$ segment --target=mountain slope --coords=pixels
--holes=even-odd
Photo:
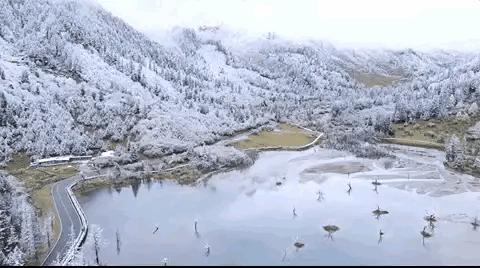
[[[235,131],[257,126],[272,120],[286,120],[306,123],[333,133],[332,144],[357,141],[373,142],[374,136],[388,134],[390,122],[453,115],[479,100],[479,58],[472,54],[438,52],[426,53],[412,50],[398,51],[356,51],[338,50],[328,44],[317,42],[293,42],[270,36],[253,39],[243,39],[219,29],[204,28],[199,30],[177,28],[170,34],[176,45],[165,47],[151,40],[109,13],[87,1],[75,0],[41,0],[35,1],[8,0],[0,2],[0,88],[0,143],[5,144],[0,151],[0,162],[7,161],[13,152],[24,151],[37,157],[70,153],[81,154],[94,152],[113,143],[128,143],[130,148],[150,158],[187,150],[204,143],[210,143]],[[388,75],[400,74],[407,79],[393,86],[368,89],[351,77],[351,70]],[[353,128],[353,135],[344,129]]]

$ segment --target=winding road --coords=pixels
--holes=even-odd
[[[60,222],[60,233],[58,239],[46,258],[43,263],[44,266],[49,266],[61,261],[65,256],[70,247],[70,245],[74,239],[78,237],[82,228],[82,226],[80,218],[67,191],[68,187],[81,178],[78,176],[74,176],[56,183],[52,186],[52,194],[55,206]]]

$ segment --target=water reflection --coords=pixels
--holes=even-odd
[[[317,201],[321,202],[322,201],[325,199],[325,196],[323,192],[322,191],[318,191],[317,196]]]
[[[427,231],[427,226],[424,226],[422,232],[421,230],[422,240],[422,244],[425,245],[425,240],[427,237],[427,239],[433,236],[433,232],[431,232]]]
[[[117,255],[120,254],[121,247],[120,234],[118,229],[117,227],[116,234],[116,243]]]
[[[379,233],[378,244],[380,244],[383,240],[383,238],[384,232],[380,229]]]
[[[479,264],[480,258],[477,252],[480,241],[480,232],[474,232],[478,226],[478,220],[467,216],[478,214],[479,194],[472,192],[436,197],[419,194],[408,183],[402,188],[393,188],[388,180],[407,179],[407,171],[417,183],[422,176],[439,177],[425,172],[420,164],[416,164],[417,172],[411,166],[401,167],[394,165],[385,170],[377,167],[370,162],[343,155],[337,158],[327,157],[331,153],[320,150],[315,152],[276,152],[262,153],[254,166],[245,170],[216,175],[206,182],[204,187],[179,185],[171,181],[157,182],[147,181],[143,185],[130,186],[132,191],[122,191],[122,187],[114,187],[110,195],[108,188],[93,191],[87,196],[80,198],[90,224],[99,224],[104,230],[104,236],[114,241],[102,246],[102,261],[109,265],[223,265],[270,265],[281,264],[304,265],[345,265],[386,264],[390,265]],[[344,163],[363,163],[362,171],[349,174],[335,173],[335,169],[349,170]],[[320,167],[329,171],[313,177],[313,167]],[[372,183],[375,188],[382,184],[382,196],[371,192]],[[357,190],[351,195],[353,182]],[[305,177],[303,170],[311,170]],[[334,243],[321,239],[325,236]],[[329,163],[342,162],[329,167]],[[348,175],[347,190],[344,186]],[[425,211],[436,211],[425,215]],[[377,179],[381,174],[382,182]]]
[[[434,214],[430,214],[430,215],[424,217],[425,221],[429,222],[428,223],[428,227],[431,229],[432,234],[435,228],[435,224],[437,221],[437,220]]]
[[[207,258],[210,254],[210,246],[207,242],[207,244],[205,244],[205,248],[206,250],[205,255]]]
[[[284,249],[284,253],[282,258],[282,262],[285,262],[287,255],[287,249]]]
[[[140,180],[136,180],[132,182],[131,185],[132,190],[134,197],[137,197],[139,189],[140,189],[141,182]]]
[[[377,194],[379,193],[378,190],[378,186],[382,185],[380,184],[382,183],[378,182],[378,179],[374,179],[376,180],[371,183],[375,186],[374,187],[373,191]]]

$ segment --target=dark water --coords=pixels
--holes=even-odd
[[[109,242],[100,249],[100,259],[107,265],[160,265],[165,257],[170,265],[292,265],[296,264],[305,265],[373,265],[480,264],[480,230],[474,231],[470,222],[479,211],[480,204],[479,194],[472,192],[436,197],[419,194],[412,190],[402,190],[384,183],[375,191],[370,179],[364,178],[375,172],[383,172],[376,163],[358,159],[329,151],[309,151],[302,152],[273,152],[263,153],[255,165],[246,170],[229,172],[215,176],[206,183],[195,186],[181,186],[173,182],[156,182],[123,188],[118,192],[111,188],[99,189],[80,199],[90,224],[97,224],[103,228],[103,236]],[[333,173],[306,176],[301,172],[322,163],[337,163],[357,161],[371,167],[370,171],[350,175]],[[423,241],[420,232],[428,223],[423,219],[427,212],[434,213],[438,219],[433,228],[425,229],[434,235]],[[340,229],[329,238],[323,227],[330,224],[337,225]],[[378,207],[389,212],[377,219],[372,212]],[[402,178],[402,169],[394,169],[389,173],[395,180],[395,174]],[[118,253],[116,242],[116,230],[120,233],[121,246]],[[297,250],[293,244],[299,240],[306,245]],[[346,191],[349,179],[353,188],[349,195]],[[198,220],[198,236],[194,230],[194,221]],[[379,230],[385,233],[379,240]],[[211,249],[208,256],[206,245]],[[319,190],[323,193],[319,201]],[[293,208],[298,216],[293,216]],[[157,225],[159,230],[153,235]],[[415,173],[409,168],[409,174]]]

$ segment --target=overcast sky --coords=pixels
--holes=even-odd
[[[480,0],[96,0],[105,8],[134,27],[153,37],[174,26],[182,26],[197,27],[201,25],[223,25],[228,28],[256,33],[260,33],[272,31],[289,38],[308,38],[326,40],[338,45],[402,48],[403,47],[443,47],[480,49]]]

